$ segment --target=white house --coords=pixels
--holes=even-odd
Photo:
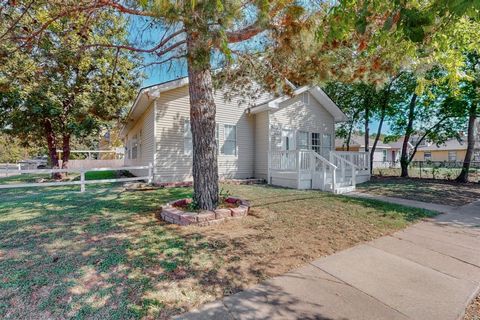
[[[253,178],[264,179],[271,184],[288,187],[306,189],[313,188],[336,192],[343,192],[354,189],[356,183],[369,180],[368,157],[359,157],[357,153],[334,152],[335,131],[334,127],[336,122],[345,121],[345,115],[319,87],[302,87],[296,89],[292,96],[271,97],[268,93],[258,100],[246,103],[240,98],[225,99],[225,90],[218,90],[214,92],[216,107],[216,138],[219,149],[218,159],[219,177],[224,178],[233,178],[238,179]],[[154,164],[154,181],[158,183],[192,181],[192,143],[189,119],[189,106],[188,77],[141,89],[128,115],[127,123],[120,132],[126,147],[125,166]],[[143,173],[133,172],[139,175]]]

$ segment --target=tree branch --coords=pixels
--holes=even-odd
[[[137,52],[148,53],[153,53],[161,48],[167,44],[171,40],[185,32],[185,29],[181,29],[166,37],[159,43],[154,47],[147,49],[143,49],[128,45],[101,44],[92,44],[83,46],[83,48],[101,47],[106,48],[110,48],[123,49]],[[163,50],[162,55],[163,54],[180,45],[185,43],[185,40],[182,40]]]
[[[153,17],[157,16],[152,12],[139,10],[129,8],[114,1],[102,0],[98,2],[103,6],[107,6],[116,9],[121,12],[133,15],[144,16],[149,17]]]
[[[444,121],[450,117],[448,116],[444,116],[434,125],[427,130],[425,132],[417,142],[415,145],[413,150],[408,159],[408,163],[411,163],[416,153],[419,146],[428,135]]]
[[[160,61],[156,61],[146,64],[140,67],[143,68],[147,68],[154,65],[160,65],[176,59],[181,59],[186,57],[186,55],[179,55],[181,56],[174,55],[176,56],[172,56],[164,60]]]
[[[12,31],[19,22],[27,13],[31,6],[33,5],[34,1],[35,0],[32,0],[26,7],[24,11],[12,24],[0,37],[0,39],[3,39],[8,33]]]
[[[245,41],[250,39],[260,33],[264,31],[264,29],[260,27],[257,23],[255,23],[242,29],[236,31],[226,32],[226,36],[229,43],[236,43]]]

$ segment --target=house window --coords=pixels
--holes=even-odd
[[[224,135],[223,154],[226,155],[235,155],[237,154],[236,149],[237,145],[236,130],[236,126],[234,125],[224,125]]]
[[[387,162],[387,150],[382,150],[383,162]]]
[[[430,161],[431,159],[431,152],[424,152],[424,161]]]
[[[132,140],[131,143],[131,159],[137,159],[138,151],[138,136],[136,135],[134,135]]]
[[[480,151],[474,151],[473,160],[476,161],[480,161]]]
[[[332,142],[331,135],[329,134],[323,134],[322,149],[322,156],[326,158],[328,158],[331,150],[332,150]]]
[[[309,133],[305,131],[298,131],[297,134],[297,145],[298,149],[308,149],[308,143]]]
[[[457,155],[456,151],[449,151],[448,154],[448,161],[449,161],[453,162],[457,160]]]
[[[192,155],[193,146],[192,143],[192,136],[189,118],[184,121],[184,154],[187,155]]]
[[[311,133],[311,149],[316,152],[319,153],[320,153],[321,149],[320,140],[320,133]]]
[[[308,92],[304,92],[303,94],[302,92],[302,100],[305,105],[308,105],[309,103],[309,94]]]

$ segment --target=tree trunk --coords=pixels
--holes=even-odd
[[[402,146],[402,150],[400,162],[401,164],[401,177],[409,177],[408,170],[408,166],[410,162],[408,152],[408,143],[413,132],[413,124],[415,116],[415,108],[417,96],[416,94],[413,94],[409,105],[408,122],[406,127],[404,140]]]
[[[64,136],[63,134],[63,139],[62,144],[63,142],[62,149],[63,153],[62,154],[62,168],[64,169],[68,169],[68,164],[70,156],[70,150],[71,152],[70,145],[70,134],[65,134]]]
[[[346,141],[346,151],[350,151],[351,138],[355,123],[358,116],[361,110],[360,108],[353,114],[351,123],[350,124],[348,133]]]
[[[365,125],[364,123],[365,133],[364,139],[365,147],[365,152],[368,152],[369,150],[369,114],[370,112],[368,103],[369,103],[366,98],[365,105]]]
[[[53,169],[57,169],[59,168],[59,164],[57,152],[57,146],[55,134],[54,134],[52,125],[50,120],[46,119],[44,123],[45,136],[47,141],[48,151],[51,164]],[[55,179],[61,179],[62,177],[60,173],[55,173],[51,175]]]
[[[219,197],[218,178],[217,147],[215,137],[215,122],[216,108],[213,95],[213,88],[211,76],[210,53],[209,49],[204,47],[203,43],[192,35],[188,33],[187,38],[188,62],[189,90],[190,100],[190,121],[192,133],[193,151],[193,164],[192,168],[194,193],[194,200],[200,209],[207,210],[213,210],[217,207]],[[200,54],[204,54],[202,62],[198,61]]]
[[[370,156],[370,173],[372,173],[373,167],[373,165],[374,153],[380,137],[384,121],[389,103],[391,89],[395,80],[399,77],[401,73],[398,74],[398,75],[391,79],[388,86],[385,91],[383,98],[381,112],[380,120],[377,132],[372,148]]]
[[[350,151],[350,144],[351,138],[353,127],[353,125],[352,125],[349,130],[346,141],[346,151]]]
[[[375,138],[374,143],[373,143],[370,155],[370,173],[372,173],[373,169],[373,163],[374,153],[380,137],[383,124],[386,114],[386,109],[387,105],[385,104],[384,104],[381,111],[381,115],[379,124],[377,132]]]
[[[456,181],[464,183],[468,182],[468,178],[470,166],[472,159],[474,151],[475,143],[475,134],[474,134],[476,118],[477,106],[473,103],[469,111],[469,118],[467,136],[467,149],[463,164],[462,171],[456,179]]]

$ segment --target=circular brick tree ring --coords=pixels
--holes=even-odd
[[[248,213],[250,208],[250,203],[246,200],[234,197],[229,197],[225,199],[225,204],[227,204],[228,208],[220,208],[213,211],[187,212],[185,208],[192,202],[192,199],[181,199],[170,202],[161,207],[160,218],[168,222],[184,226],[189,225],[207,226],[221,223],[229,219],[242,218],[249,214]]]

